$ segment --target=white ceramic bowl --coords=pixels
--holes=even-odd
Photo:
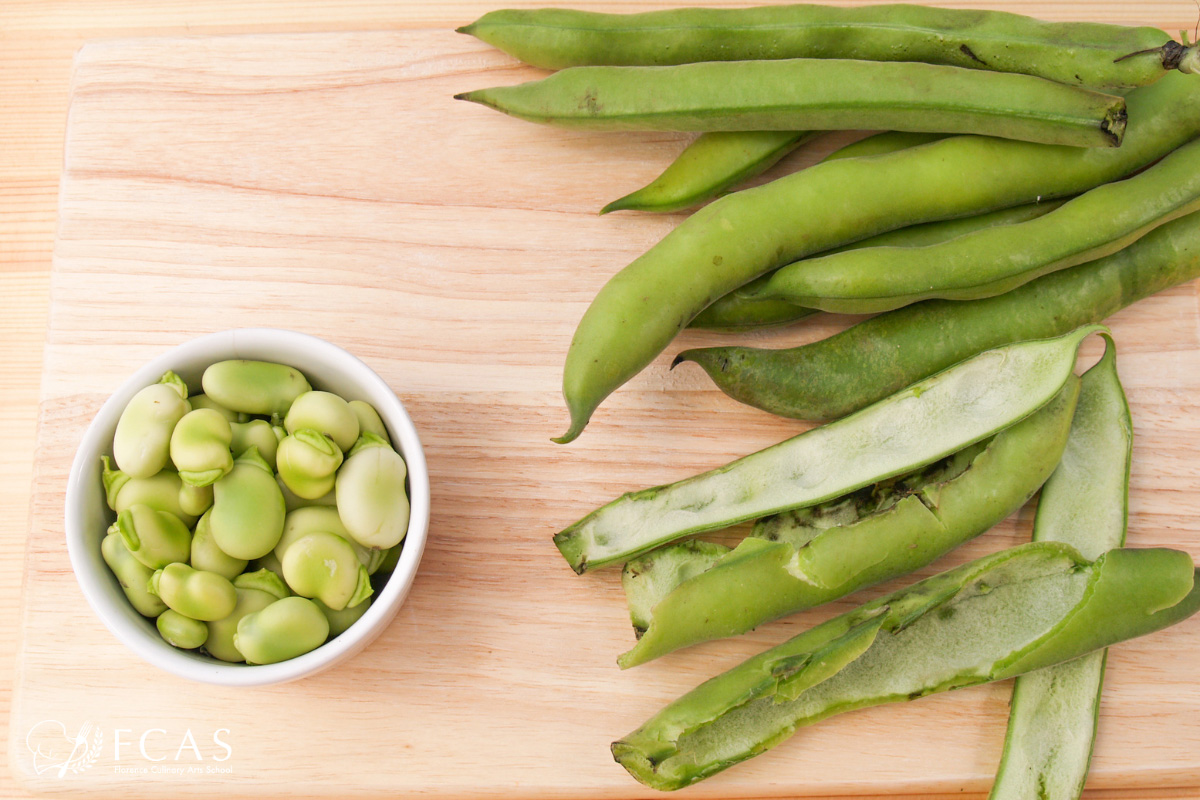
[[[173,674],[196,681],[229,686],[251,686],[282,683],[315,674],[357,653],[378,636],[393,618],[410,590],[426,543],[431,495],[426,464],[419,436],[403,405],[385,382],[362,361],[337,346],[311,336],[286,330],[249,328],[219,332],[184,343],[148,363],[124,382],[100,409],[85,434],[74,459],[67,486],[65,515],[67,544],[72,567],[89,604],[113,634],[143,659]],[[152,621],[135,612],[102,557],[99,544],[116,515],[107,507],[101,480],[101,455],[112,453],[114,431],[121,412],[139,389],[156,382],[166,370],[173,370],[187,382],[193,393],[199,391],[202,372],[209,364],[228,359],[267,360],[294,366],[304,373],[314,387],[334,392],[348,400],[361,399],[376,407],[396,447],[407,463],[411,511],[409,527],[397,566],[367,612],[344,633],[315,650],[294,659],[270,665],[229,664],[195,652],[179,650],[164,642]]]

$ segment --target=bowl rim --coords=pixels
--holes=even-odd
[[[173,347],[143,365],[118,386],[96,412],[80,440],[69,472],[64,501],[66,546],[74,575],[90,607],[118,640],[150,664],[187,679],[224,686],[258,686],[283,683],[318,673],[355,654],[380,634],[400,608],[413,583],[426,544],[430,511],[430,493],[427,465],[420,438],[408,412],[390,385],[363,361],[345,349],[310,334],[279,328],[233,328],[196,337]],[[134,393],[155,382],[182,359],[202,359],[213,350],[234,354],[214,356],[210,363],[227,358],[266,359],[258,353],[282,342],[300,347],[350,375],[358,384],[377,384],[387,402],[375,405],[408,469],[410,520],[399,562],[365,614],[340,635],[307,654],[266,666],[227,663],[148,638],[143,627],[126,613],[112,607],[102,582],[110,579],[93,570],[88,560],[83,479],[90,462],[111,451],[110,430]],[[239,355],[241,349],[257,351],[252,355]],[[306,373],[304,366],[291,365]]]

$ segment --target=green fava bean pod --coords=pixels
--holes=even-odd
[[[332,533],[317,531],[303,536],[291,543],[280,559],[288,587],[298,595],[319,599],[333,610],[356,606],[372,594],[372,589],[366,568],[359,562],[357,553],[347,540]]]
[[[232,470],[233,458],[230,449],[232,435],[230,423],[219,413],[211,409],[198,409],[187,414],[177,423],[172,434],[170,448],[171,459],[184,483],[200,487],[211,485]]]
[[[402,457],[384,440],[369,433],[362,436],[350,453],[336,480],[336,496],[338,513],[346,529],[354,541],[365,547],[383,550],[394,547],[404,539],[407,532],[410,513],[410,505],[406,489],[407,467]]]
[[[600,213],[605,214],[615,211],[632,210],[666,213],[682,210],[719,196],[744,181],[761,174],[815,135],[808,132],[784,131],[722,131],[701,134],[651,183],[604,206]]]
[[[929,298],[972,300],[1004,293],[1044,274],[1087,262],[1123,249],[1158,226],[1200,209],[1200,140],[1185,145],[1139,175],[1090,190],[1049,213],[1029,221],[978,230],[939,244],[907,248],[887,247],[867,248],[809,259],[783,267],[750,296],[781,298],[805,307],[845,313],[870,313],[886,311]]]
[[[150,591],[159,596],[169,608],[191,619],[203,621],[215,621],[228,616],[236,607],[236,594],[231,581],[215,573],[194,569],[184,563],[172,563],[152,574],[149,584]]]
[[[233,411],[253,415],[284,416],[296,397],[312,389],[302,373],[289,366],[269,362],[242,360],[230,360],[216,363],[207,368],[202,377],[202,384],[205,394],[215,402]]]
[[[130,603],[138,613],[146,617],[155,618],[168,608],[160,598],[149,592],[148,585],[154,571],[143,564],[132,555],[119,534],[109,533],[102,539],[101,552],[106,564],[113,573]]]
[[[119,534],[130,552],[138,561],[151,569],[158,569],[174,562],[183,562],[189,559],[191,534],[180,518],[141,504],[132,506],[121,513],[107,532]]]
[[[391,440],[386,427],[376,409],[367,402],[359,400],[350,400],[349,405],[359,422],[360,435],[364,433],[371,433],[377,436],[389,444]]]
[[[281,598],[268,592],[255,589],[241,588],[234,586],[237,600],[233,611],[227,616],[219,620],[207,622],[208,634],[204,648],[210,655],[225,662],[236,663],[245,661],[245,657],[235,647],[234,640],[240,620],[246,616],[264,609]]]
[[[368,574],[373,574],[379,570],[390,551],[364,546],[355,541],[342,522],[338,510],[332,506],[310,506],[296,509],[287,513],[283,533],[274,550],[275,557],[281,561],[291,544],[310,533],[323,532],[334,534],[346,540],[354,549],[360,562],[367,570]]]
[[[232,581],[244,571],[248,560],[235,558],[227,554],[218,547],[212,536],[210,525],[211,510],[203,515],[197,523],[192,535],[189,564],[196,569],[215,573]]]
[[[1123,546],[1126,533],[1130,461],[1132,450],[1132,426],[1127,402],[1117,374],[1115,350],[1109,349],[1099,363],[1083,376],[1081,398],[1062,461],[1041,491],[1033,535],[1034,541],[1061,541],[1076,547],[1085,558],[1097,558],[1106,551]],[[1034,796],[1052,800],[1078,800],[1084,789],[1095,739],[1107,651],[1100,650],[1069,662],[1021,675],[1014,683],[1009,722],[1003,756],[989,800],[1023,800]]]
[[[1050,200],[962,218],[925,223],[895,230],[829,251],[830,254],[872,247],[920,247],[942,243],[973,232],[1032,220],[1059,208],[1066,200]],[[720,298],[693,319],[688,327],[728,330],[750,330],[789,323],[816,313],[815,309],[805,308],[783,298],[759,295],[757,290],[767,286],[778,270],[751,282],[744,287]],[[677,356],[673,366],[686,359]]]
[[[243,423],[234,423],[230,425],[232,435],[231,446],[232,453],[239,455],[251,447],[255,447],[260,455],[273,470],[275,468],[278,445],[282,438],[276,435],[276,428],[266,421],[262,420],[253,420]]]
[[[163,639],[173,646],[182,649],[196,649],[203,646],[208,637],[208,628],[205,622],[190,618],[171,609],[167,609],[156,619],[156,626]]]
[[[640,130],[689,131],[769,131],[875,130],[976,134],[1055,145],[1083,147],[1117,147],[1121,142],[1127,122],[1124,98],[1025,75],[975,71],[915,62],[875,63],[852,59],[788,59],[784,60],[707,62],[661,67],[577,67],[565,69],[540,80],[514,86],[486,88],[455,96],[524,120],[575,129],[617,131]]]
[[[826,502],[872,484],[917,470],[1003,430],[1048,404],[1071,377],[1079,345],[1087,335],[1104,329],[1087,326],[1060,338],[1023,342],[988,351],[916,384],[853,415],[802,434],[721,467],[675,483],[625,494],[555,535],[555,544],[576,573],[626,560],[685,535],[723,528],[743,521]]]
[[[284,421],[284,426],[288,433],[295,433],[301,430],[314,430],[332,439],[344,453],[353,447],[359,436],[359,423],[357,414],[343,398],[332,393],[320,391],[310,391],[297,397],[288,412]]]
[[[494,10],[459,31],[476,37],[532,65],[552,69],[584,65],[669,65],[703,61],[799,58],[847,58],[868,61],[917,61],[972,69],[1031,74],[1064,83],[1116,89],[1142,86],[1158,80],[1167,70],[1197,71],[1196,53],[1158,29],[1083,22],[1046,22],[1014,13],[890,4],[843,8],[811,3],[731,9],[683,8],[632,14],[601,13],[552,8]]]
[[[715,198],[742,182],[763,173],[791,152],[811,139],[815,134],[787,131],[732,131],[704,133],[694,140],[666,170],[649,185],[606,206],[600,213],[622,210],[633,210],[664,213],[680,210]],[[890,152],[944,138],[943,134],[901,132],[888,132],[874,135],[832,153],[824,161]]]
[[[119,514],[134,505],[147,505],[157,510],[172,513],[189,527],[194,525],[199,515],[185,510],[183,499],[184,487],[178,475],[172,471],[164,470],[148,478],[136,479],[119,470],[112,470],[109,456],[101,456],[102,466],[102,478],[108,507]]]
[[[232,471],[214,485],[214,503],[210,515],[210,525],[213,538],[220,550],[235,558],[248,560],[262,557],[274,548],[282,533],[285,514],[285,503],[271,469],[252,446],[236,459]]]
[[[780,744],[798,729],[834,714],[1012,677],[1073,659],[1117,642],[1152,633],[1185,619],[1200,609],[1200,587],[1190,555],[1169,549],[1113,550],[1091,562],[1062,542],[1034,542],[978,559],[868,603],[818,626],[706,682],[666,707],[646,723],[611,746],[614,757],[634,778],[655,789],[670,790],[690,785]]]
[[[274,602],[262,610],[245,616],[239,621],[237,632],[234,637],[234,645],[250,664],[269,664],[291,659],[315,649],[325,642],[329,634],[329,625],[325,616],[314,602],[302,597],[289,597]]]
[[[1171,74],[1150,86],[1128,94],[1131,122],[1121,148],[1089,149],[1058,147],[963,135],[871,158],[847,158],[821,164],[762,186],[728,195],[695,212],[649,251],[612,277],[586,310],[573,337],[564,368],[563,391],[571,417],[570,429],[555,441],[563,444],[576,438],[605,397],[648,365],[697,314],[723,295],[784,264],[870,236],[919,223],[970,215],[1072,194],[1121,177],[1160,158],[1200,134],[1200,83],[1187,76]],[[962,181],[967,170],[973,179]]]
[[[329,637],[333,638],[343,633],[362,617],[370,607],[372,601],[368,598],[357,605],[340,610],[332,610],[318,599],[312,599],[325,616],[329,625]]]
[[[114,435],[114,459],[120,470],[133,478],[149,478],[164,469],[169,462],[170,439],[175,426],[189,411],[186,388],[174,373],[167,372],[159,383],[143,388],[133,397],[120,416]]]
[[[1200,211],[1159,227],[1125,249],[1094,262],[1044,276],[1006,294],[974,301],[927,301],[876,316],[827,339],[794,348],[772,350],[744,347],[717,347],[683,351],[677,360],[699,363],[721,390],[736,400],[781,416],[803,419],[834,419],[855,411],[984,350],[1021,340],[1058,336],[1080,325],[1099,322],[1122,308],[1169,287],[1200,277]]]
[[[889,131],[871,135],[840,148],[831,153],[823,159],[821,163],[847,158],[867,157],[885,154],[922,145],[946,138],[948,134],[923,132]]]
[[[626,565],[622,578],[639,638],[636,646],[618,659],[621,668],[636,666],[684,646],[746,632],[767,621],[836,599],[866,586],[915,571],[1006,518],[1027,502],[1054,470],[1066,444],[1080,389],[1080,380],[1071,375],[1055,399],[1034,414],[995,435],[913,475],[828,503],[758,521],[753,534],[731,551],[714,545],[700,552],[686,547],[675,553],[654,551]]]
[[[303,499],[315,500],[324,496],[334,489],[337,473],[343,462],[343,452],[330,438],[313,429],[301,429],[289,435],[279,443],[276,460],[279,477],[291,492]]]
[[[193,411],[202,408],[214,410],[220,414],[232,425],[233,423],[244,422],[248,419],[247,415],[233,411],[219,404],[204,394],[197,394],[188,398]]]

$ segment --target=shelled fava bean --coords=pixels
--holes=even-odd
[[[102,457],[106,501],[115,514],[100,551],[135,610],[153,619],[164,640],[181,649],[198,649],[221,661],[263,664],[294,658],[337,636],[363,615],[397,561],[409,519],[405,461],[392,447],[380,416],[368,403],[313,389],[304,375],[287,365],[241,360],[215,363],[203,372],[202,393],[189,396],[189,386],[172,372],[137,393],[123,411],[116,429],[112,458]]]

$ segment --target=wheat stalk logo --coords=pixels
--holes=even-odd
[[[103,731],[89,721],[83,723],[74,738],[68,734],[64,725],[56,720],[45,720],[32,727],[25,738],[27,747],[34,757],[34,773],[40,775],[54,770],[60,779],[69,774],[77,774],[93,766],[100,756],[103,743]]]

